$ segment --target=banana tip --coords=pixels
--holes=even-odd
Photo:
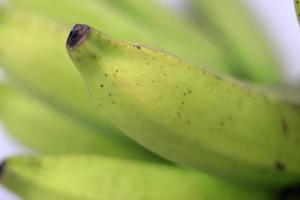
[[[4,160],[0,165],[0,181],[3,175],[5,170],[6,163]]]
[[[91,27],[87,25],[83,24],[75,24],[68,37],[67,42],[67,46],[69,49],[73,49],[85,40],[91,31]]]

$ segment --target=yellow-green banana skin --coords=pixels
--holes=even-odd
[[[300,22],[300,1],[298,0],[294,0],[295,8],[297,16],[298,22]]]
[[[95,154],[139,160],[150,161],[163,161],[156,156],[129,139],[121,135],[114,135],[94,129],[83,123],[79,123],[45,102],[38,98],[31,96],[7,83],[0,83],[0,90],[1,97],[0,102],[0,121],[11,135],[21,143],[40,153],[55,154],[67,154],[76,153]]]
[[[206,71],[188,64],[181,60],[158,51],[145,48],[138,45],[117,41],[106,35],[94,29],[84,25],[76,25],[70,35],[67,46],[70,57],[81,73],[93,97],[98,103],[100,110],[117,126],[135,140],[161,155],[178,163],[225,177],[252,182],[276,186],[291,184],[300,180],[300,106],[278,98],[271,94],[263,93],[241,83],[218,76]],[[85,31],[78,35],[76,29]]]
[[[181,199],[196,200],[206,199],[215,200],[233,200],[237,198],[240,200],[272,200],[276,194],[271,193],[264,188],[254,188],[249,186],[237,185],[224,181],[211,178],[206,175],[201,175],[196,172],[163,165],[150,164],[125,160],[94,156],[74,155],[75,156],[17,157],[8,159],[3,165],[0,181],[5,186],[12,191],[16,193],[25,200],[54,200],[67,200],[71,199],[82,200],[122,200],[126,199],[131,200],[139,200],[143,199],[154,200],[183,200]]]

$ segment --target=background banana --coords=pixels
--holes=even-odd
[[[51,154],[74,153],[97,154],[105,155],[115,157],[121,157],[129,159],[133,159],[149,161],[163,161],[159,158],[134,142],[123,134],[115,134],[112,132],[105,132],[96,129],[83,122],[75,120],[54,107],[41,100],[37,97],[29,95],[3,82],[0,86],[1,101],[0,99],[0,120],[6,128],[17,140],[39,152]]]
[[[94,156],[86,156],[78,155],[76,156],[38,157],[21,157],[11,158],[2,165],[2,172],[0,177],[1,183],[20,196],[25,200],[38,200],[43,199],[48,200],[64,200],[75,199],[94,200],[98,199],[113,200],[121,200],[125,199],[136,200],[146,199],[151,200],[180,200],[184,199],[193,200],[205,199],[218,200],[230,200],[238,198],[240,200],[273,200],[277,194],[262,188],[255,188],[245,185],[238,185],[220,180],[213,179],[208,176],[199,174],[195,172],[168,166],[151,164]]]
[[[300,180],[300,134],[300,110],[299,105],[280,98],[275,94],[253,88],[245,84],[215,75],[203,69],[197,68],[167,54],[124,42],[117,41],[106,35],[86,25],[75,25],[68,39],[67,46],[70,57],[81,73],[93,97],[97,101],[101,111],[118,127],[139,143],[143,144],[160,155],[175,162],[222,176],[245,181],[277,186],[295,183]]]
[[[192,19],[202,31],[207,33],[219,46],[226,53],[228,58],[231,58],[236,66],[236,77],[240,76],[253,81],[274,84],[278,84],[280,81],[280,68],[279,63],[271,49],[271,47],[267,37],[263,34],[263,30],[255,22],[248,9],[246,8],[245,1],[239,0],[191,0],[190,11]]]
[[[167,28],[161,28],[167,23],[154,23],[150,28],[146,26],[142,26],[127,18],[125,12],[120,12],[112,1],[100,0],[65,0],[54,2],[50,0],[30,0],[26,1],[20,0],[11,0],[7,11],[14,10],[21,11],[29,14],[32,13],[42,16],[47,17],[60,22],[64,22],[71,26],[75,23],[88,23],[96,27],[100,27],[107,32],[112,33],[115,37],[135,42],[144,43],[154,47],[163,49],[194,63],[201,63],[205,66],[218,69],[227,73],[232,65],[226,62],[227,59],[222,50],[217,47],[204,35],[195,29],[191,24],[183,22],[183,21],[174,15],[168,14],[168,10],[163,10],[162,17],[169,21],[170,24],[176,21],[176,24],[167,26]],[[57,9],[50,9],[52,5]],[[165,30],[173,28],[166,33]]]

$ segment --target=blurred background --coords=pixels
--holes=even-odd
[[[285,83],[293,85],[300,85],[300,56],[296,54],[300,51],[300,33],[294,9],[293,0],[284,1],[264,0],[247,0],[245,2],[250,9],[257,22],[259,23],[262,30],[270,37],[273,46],[284,68]],[[13,140],[10,136],[6,134],[5,128],[0,124],[0,160],[1,160],[8,156],[18,154],[26,153],[30,151]],[[186,0],[158,0],[161,5],[170,7],[179,14],[185,14],[184,9],[186,6]],[[17,200],[17,197],[5,190],[4,188],[0,187],[0,200]],[[0,70],[0,79],[5,79],[4,75]],[[0,0],[0,4],[4,2],[4,0]]]

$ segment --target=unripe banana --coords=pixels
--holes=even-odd
[[[279,63],[275,56],[273,51],[267,41],[267,37],[263,35],[261,30],[251,17],[249,11],[244,4],[246,3],[241,0],[191,0],[191,14],[194,20],[201,30],[206,31],[220,46],[228,55],[231,59],[236,61],[236,65],[240,66],[241,72],[240,72],[243,77],[243,73],[248,76],[250,80],[255,80],[258,82],[274,84],[280,82],[280,68]]]
[[[177,55],[194,63],[201,63],[205,66],[218,69],[229,73],[231,65],[227,62],[226,55],[204,35],[174,16],[166,14],[162,14],[162,16],[169,20],[169,23],[177,22],[176,24],[167,26],[175,29],[165,32],[166,28],[161,31],[159,31],[164,24],[159,23],[150,29],[127,19],[126,13],[116,10],[113,2],[104,0],[64,0],[60,1],[44,0],[29,0],[25,1],[21,0],[10,0],[10,4],[9,8],[13,10],[17,10],[28,13],[32,13],[51,18],[60,22],[66,22],[71,25],[80,22],[88,23],[96,27],[100,27],[104,30],[113,34],[113,36],[134,42],[139,42],[159,48]]]
[[[81,121],[77,121],[55,108],[55,106],[46,103],[37,97],[34,97],[20,91],[8,84],[0,84],[0,92],[1,96],[0,101],[0,120],[6,129],[14,138],[38,152],[51,154],[74,153],[99,154],[108,156],[149,161],[162,161],[162,160],[142,147],[138,145],[122,134],[107,133],[96,129]]]
[[[262,188],[259,189],[244,185],[238,185],[215,179],[203,174],[199,174],[195,172],[168,166],[151,164],[94,156],[74,155],[76,156],[38,157],[17,157],[8,159],[2,166],[0,180],[7,188],[16,193],[25,200],[67,200],[71,199],[82,200],[122,200],[126,199],[131,200],[139,200],[143,199],[152,200],[180,200],[184,199],[193,200],[200,200],[204,199],[217,200],[273,200],[277,194]]]
[[[138,45],[117,41],[102,33],[85,25],[76,25],[70,34],[67,44],[68,53],[82,75],[92,95],[97,102],[103,114],[128,135],[135,140],[162,156],[183,165],[188,166],[225,177],[251,182],[279,186],[300,181],[300,110],[299,105],[281,99],[274,95],[214,74],[186,63],[179,59],[159,51],[145,48]]]

